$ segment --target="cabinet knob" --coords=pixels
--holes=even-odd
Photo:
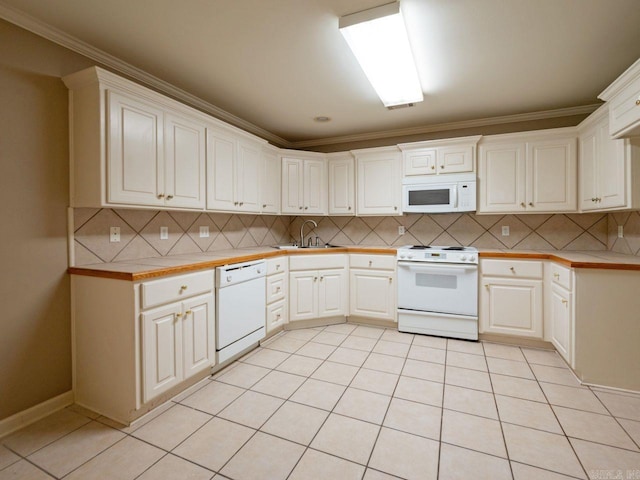
[[[276,316],[277,319],[280,319],[281,318],[281,314],[279,312]]]
[[[602,200],[602,199],[598,197],[597,199],[596,197],[596,202],[601,202]]]
[[[322,282],[324,277],[322,275],[320,278],[321,283]]]
[[[348,210],[352,210],[352,207],[350,206],[349,205]]]
[[[182,317],[182,313],[177,313],[175,314],[176,318],[180,318]]]
[[[510,267],[511,272],[514,273],[515,273],[515,269],[512,265],[512,267]]]
[[[521,202],[520,206],[523,208],[527,207],[526,206],[524,202]]]
[[[192,310],[187,310],[186,312],[185,310],[185,315],[190,315],[192,312]]]
[[[533,207],[534,206],[533,202],[529,202],[529,206]]]
[[[435,170],[435,166],[432,165],[431,168],[433,170]]]
[[[554,278],[559,279],[559,274],[557,273],[555,273],[553,274]]]
[[[445,168],[444,165],[441,165],[440,168],[443,169]]]
[[[301,206],[298,208],[301,210],[304,208]]]
[[[392,277],[389,277],[389,283],[392,283],[393,279]]]
[[[314,281],[315,283],[318,279],[318,277],[314,277]]]
[[[308,206],[306,206],[305,205],[304,210],[308,210]]]
[[[591,198],[592,203],[593,202],[596,202],[598,200],[595,198]]]
[[[636,103],[635,101],[636,106],[640,106],[640,98],[636,100]]]
[[[238,203],[237,201],[233,203],[235,204],[233,205],[238,206],[239,202]]]
[[[281,288],[279,285],[277,288],[276,286],[276,292],[280,292]]]
[[[566,299],[562,299],[562,303],[566,305],[568,304],[568,301]]]
[[[276,264],[276,270],[279,270],[280,268],[280,264]]]
[[[398,209],[398,207],[396,206],[394,206],[394,210],[397,211]]]
[[[180,288],[180,290],[187,290],[188,286],[186,285],[182,285]]]
[[[173,197],[173,195],[167,195],[167,200],[171,200]]]
[[[266,208],[267,206],[268,205],[264,204],[263,203],[262,208]]]
[[[164,198],[165,195],[161,193],[156,196],[160,199],[163,198]]]

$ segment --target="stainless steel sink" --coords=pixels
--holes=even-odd
[[[302,246],[302,247],[291,245],[280,245],[273,247],[275,248],[283,250],[296,249],[304,249],[313,250],[315,249],[320,250],[332,248],[340,248],[340,246],[328,244],[324,244],[326,245],[312,246]]]
[[[336,248],[340,248],[340,246],[333,245],[329,244],[324,244],[326,245],[312,246],[306,246],[300,247],[298,248],[307,249],[321,249]]]

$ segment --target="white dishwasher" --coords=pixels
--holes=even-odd
[[[216,350],[218,363],[223,362],[263,339],[265,335],[266,309],[266,265],[264,260],[239,263],[216,268],[216,286],[217,290],[216,301]]]

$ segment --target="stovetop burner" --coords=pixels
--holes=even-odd
[[[431,247],[432,246],[418,245],[413,245],[415,246],[410,246],[409,249],[415,250],[419,250],[430,249]]]
[[[466,247],[460,246],[449,246],[451,247],[447,247],[443,248],[443,250],[456,251],[461,251],[465,250]]]

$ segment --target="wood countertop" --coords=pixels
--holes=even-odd
[[[68,274],[90,276],[131,281],[136,281],[213,268],[230,264],[282,256],[305,255],[317,255],[341,253],[354,253],[396,255],[396,248],[386,246],[347,246],[324,249],[280,249],[269,247],[224,250],[198,254],[189,254],[148,258],[129,261],[87,265],[68,268]],[[498,250],[480,249],[479,256],[484,259],[492,258],[501,259],[526,259],[551,260],[572,268],[612,269],[617,270],[640,270],[640,257],[605,251],[592,251],[588,252],[570,251]]]

